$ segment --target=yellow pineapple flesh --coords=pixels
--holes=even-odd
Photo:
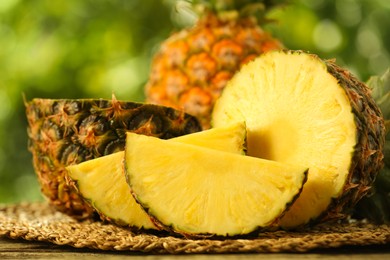
[[[89,204],[98,212],[102,219],[124,226],[129,226],[141,229],[158,229],[149,217],[136,202],[132,196],[128,185],[127,185],[123,169],[124,152],[122,151],[109,155],[105,156],[75,165],[67,166],[67,171],[70,181],[86,202]],[[246,132],[244,123],[240,122],[225,127],[217,128],[169,139],[170,142],[176,142],[185,143],[238,154],[244,154]],[[158,151],[158,147],[154,148]]]
[[[246,154],[246,126],[245,122],[234,122],[234,123],[225,125],[217,128],[213,128],[206,130],[170,139],[169,140],[205,147],[227,152],[235,153]]]
[[[294,166],[234,153],[230,153],[198,146],[158,139],[157,138],[128,133],[126,141],[125,154],[125,167],[126,177],[135,198],[161,228],[188,236],[196,236],[209,235],[226,236],[245,235],[260,229],[270,228],[285,211],[299,194],[306,179],[307,167]]]
[[[216,100],[228,81],[241,66],[264,52],[283,48],[283,44],[261,28],[262,22],[255,14],[262,13],[271,8],[273,3],[261,3],[257,0],[244,1],[246,2],[228,1],[220,1],[216,3],[212,1],[194,1],[194,8],[202,11],[197,22],[193,27],[182,30],[172,35],[162,43],[159,50],[153,58],[150,75],[145,90],[147,102],[169,106],[186,111],[199,119],[204,129],[210,128],[210,115]],[[259,13],[259,4],[263,8]]]
[[[323,61],[316,56],[297,51],[277,51],[264,54],[242,68],[229,83],[215,106],[212,118],[214,127],[237,121],[246,121],[248,134],[247,139],[248,155],[290,164],[303,164],[309,167],[308,180],[300,196],[279,223],[283,227],[292,228],[313,222],[341,218],[346,216],[353,205],[368,192],[378,172],[383,165],[384,125],[381,113],[371,96],[368,88],[347,71],[341,68],[331,61]]]

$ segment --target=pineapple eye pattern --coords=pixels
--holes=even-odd
[[[42,141],[47,145],[50,143],[60,140],[63,136],[62,129],[61,131],[60,127],[50,120],[45,120],[42,126],[42,127],[41,131],[39,135]]]
[[[106,145],[104,150],[103,155],[106,155],[121,151],[123,151],[125,146],[125,141],[122,139],[117,139],[112,141],[111,141]]]
[[[60,160],[62,164],[66,165],[70,165],[75,164],[91,159],[91,157],[84,147],[80,146],[82,145],[73,144],[68,144],[68,146],[65,146],[63,150],[60,154],[61,155]]]
[[[193,82],[196,83],[202,84],[202,83],[206,84],[209,79],[216,73],[217,65],[217,63],[206,53],[199,53],[201,54],[197,54],[190,57],[187,62],[188,72]]]
[[[140,110],[131,117],[128,121],[128,129],[137,132],[141,130],[141,131],[145,131],[149,135],[156,134],[160,134],[163,130],[165,126],[167,123],[163,120],[161,115],[152,111],[148,109],[144,109],[146,110]]]
[[[80,104],[81,103],[68,100],[59,100],[58,102],[54,102],[52,108],[53,106],[53,114],[59,114],[74,115],[78,113],[81,109]]]
[[[71,102],[73,101],[66,103],[63,110],[64,110],[65,113],[69,115],[74,115],[78,113],[81,109],[80,104],[77,102]]]
[[[222,68],[224,68],[237,69],[239,62],[242,58],[241,58],[243,51],[242,47],[238,44],[231,40],[226,39],[216,43],[213,47],[213,53],[219,60],[221,64]]]
[[[79,134],[83,135],[87,135],[92,134],[98,136],[104,134],[107,130],[108,121],[105,119],[96,115],[91,115],[84,119],[81,124],[79,128]]]

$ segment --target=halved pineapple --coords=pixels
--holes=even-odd
[[[125,170],[128,182],[135,198],[155,221],[160,224],[162,228],[186,235],[207,235],[230,236],[247,234],[259,228],[270,227],[280,217],[299,194],[306,179],[307,168],[300,166],[293,166],[276,162],[177,142],[163,141],[149,136],[127,133],[125,152]]]
[[[315,218],[317,221],[343,217],[354,204],[367,193],[383,163],[382,148],[384,144],[384,128],[383,119],[379,109],[370,95],[370,90],[346,70],[341,68],[331,61],[323,61],[316,56],[297,51],[282,51],[264,54],[241,69],[228,84],[215,106],[212,117],[214,127],[237,121],[246,121],[248,133],[247,139],[248,155],[285,163],[307,165],[310,169],[308,180],[301,195],[281,221],[282,226],[291,228],[308,223]]]
[[[157,229],[148,216],[136,202],[132,196],[124,175],[123,169],[124,151],[116,153],[67,167],[67,173],[76,188],[84,199],[98,212],[102,219],[121,225],[147,229]],[[244,122],[238,122],[225,127],[215,128],[200,132],[170,139],[169,142],[179,142],[207,147],[232,153],[243,154],[245,150],[245,144],[246,130]],[[158,152],[158,147],[151,149],[151,151]]]

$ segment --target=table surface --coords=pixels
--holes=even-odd
[[[152,255],[113,251],[106,251],[87,249],[79,249],[67,246],[61,246],[50,243],[44,242],[28,241],[19,239],[15,240],[4,237],[0,237],[0,259],[18,259],[22,258],[31,259],[118,259],[168,259],[194,259],[198,260],[205,259],[222,259],[226,260],[235,259],[267,259],[271,260],[278,259],[335,259],[377,259],[390,259],[390,245],[371,246],[359,247],[344,247],[336,249],[319,250],[306,253],[292,254],[285,253],[279,254],[272,253],[268,254],[235,254],[191,255]]]

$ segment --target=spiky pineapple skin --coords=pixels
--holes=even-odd
[[[355,119],[357,134],[357,143],[354,150],[354,153],[348,176],[342,192],[340,196],[332,200],[327,210],[319,219],[324,221],[329,220],[343,218],[350,216],[355,205],[364,197],[369,193],[378,174],[383,167],[383,149],[385,142],[385,129],[383,116],[375,101],[371,95],[371,91],[366,84],[360,81],[346,69],[340,67],[332,61],[326,61],[328,70],[339,82],[344,89],[349,99]]]
[[[187,29],[174,34],[161,44],[160,49],[153,58],[150,76],[145,88],[147,102],[169,106],[180,109],[198,118],[204,129],[210,128],[210,117],[215,101],[220,95],[227,82],[242,65],[252,60],[260,54],[270,50],[283,49],[282,43],[275,39],[261,28],[253,17],[248,17],[237,19],[222,20],[214,13],[210,12],[203,16],[193,28]]]
[[[41,186],[41,191],[51,204],[60,211],[79,219],[89,218],[95,215],[94,210],[81,197],[77,191],[67,181],[66,171],[65,167],[72,164],[76,164],[124,149],[126,131],[159,137],[165,139],[199,131],[201,127],[197,119],[189,115],[171,108],[147,104],[119,101],[114,98],[109,100],[98,99],[94,100],[84,99],[77,100],[65,99],[35,99],[25,103],[28,126],[28,147],[33,157],[33,165]]]
[[[390,223],[390,68],[381,76],[373,76],[367,81],[367,85],[371,88],[373,97],[380,108],[385,119],[386,135],[385,145],[383,150],[384,154],[384,167],[378,175],[374,183],[373,188],[368,196],[364,197],[355,207],[353,217],[359,219],[364,218],[371,222],[378,223],[376,224]]]

